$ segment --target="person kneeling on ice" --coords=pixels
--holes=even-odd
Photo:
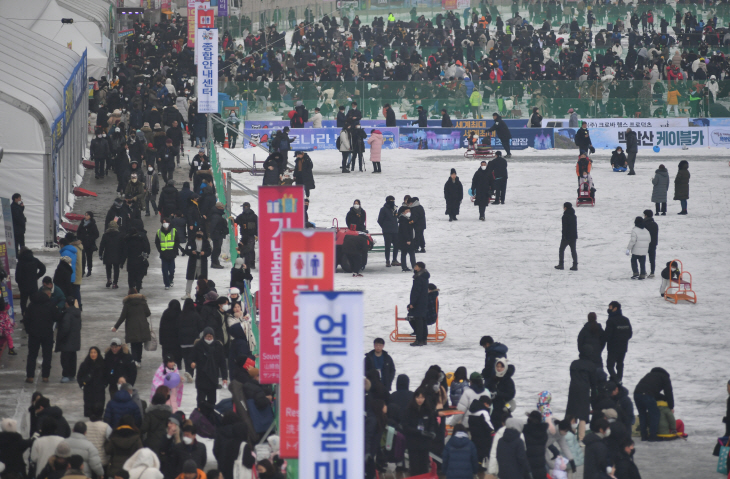
[[[621,146],[619,146],[612,152],[612,156],[610,162],[614,172],[626,172],[628,167],[627,160],[626,156]]]
[[[666,263],[666,267],[661,274],[662,278],[662,282],[660,288],[660,294],[664,298],[666,290],[670,283],[670,279],[679,281],[680,273],[677,263],[671,261]]]

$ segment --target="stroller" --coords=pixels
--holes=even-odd
[[[578,196],[576,202],[576,207],[583,206],[595,206],[595,189],[591,175],[587,172],[584,172],[579,178]]]

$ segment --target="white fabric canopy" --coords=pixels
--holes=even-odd
[[[52,124],[64,108],[64,88],[81,58],[76,53],[7,19],[0,18],[0,144],[6,152],[0,166],[0,195],[8,197],[17,192],[23,196],[27,221],[26,244],[32,247],[41,247],[52,238],[54,204],[50,131]],[[62,152],[66,164],[59,164],[60,189],[65,194],[72,189],[75,176],[68,174],[78,162],[85,146],[85,119],[80,124],[77,120],[86,107],[77,110],[74,123],[67,132]],[[63,198],[62,206],[67,206],[67,198]]]
[[[56,0],[36,0],[32,1],[0,0],[0,17],[11,20],[65,47],[70,44],[72,50],[80,56],[86,49],[88,58],[88,75],[97,78],[108,74],[108,54],[102,49],[98,26],[92,21],[87,19],[60,6]],[[61,24],[61,18],[74,18],[74,24]],[[87,36],[91,30],[97,31],[90,40]]]

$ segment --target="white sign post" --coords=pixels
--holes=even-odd
[[[363,351],[363,296],[361,292],[301,292],[297,298],[299,313],[299,351],[300,363],[307,366],[300,368],[299,421],[299,477],[315,479],[360,478],[364,477],[364,397],[363,380],[364,374]]]
[[[195,50],[197,54],[197,85],[198,113],[218,113],[218,31],[214,27],[214,16],[212,10],[198,10],[198,27],[196,33]]]

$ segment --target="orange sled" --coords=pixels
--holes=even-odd
[[[390,340],[393,342],[406,342],[410,343],[415,341],[415,336],[411,336],[411,331],[407,332],[399,332],[399,324],[402,322],[408,322],[407,317],[398,317],[398,308],[396,305],[395,310],[395,328],[390,335]],[[437,314],[436,323],[432,326],[435,328],[433,333],[427,334],[427,342],[441,343],[446,339],[447,333],[443,330],[439,329],[439,319]],[[437,304],[437,312],[438,310],[438,302]]]

